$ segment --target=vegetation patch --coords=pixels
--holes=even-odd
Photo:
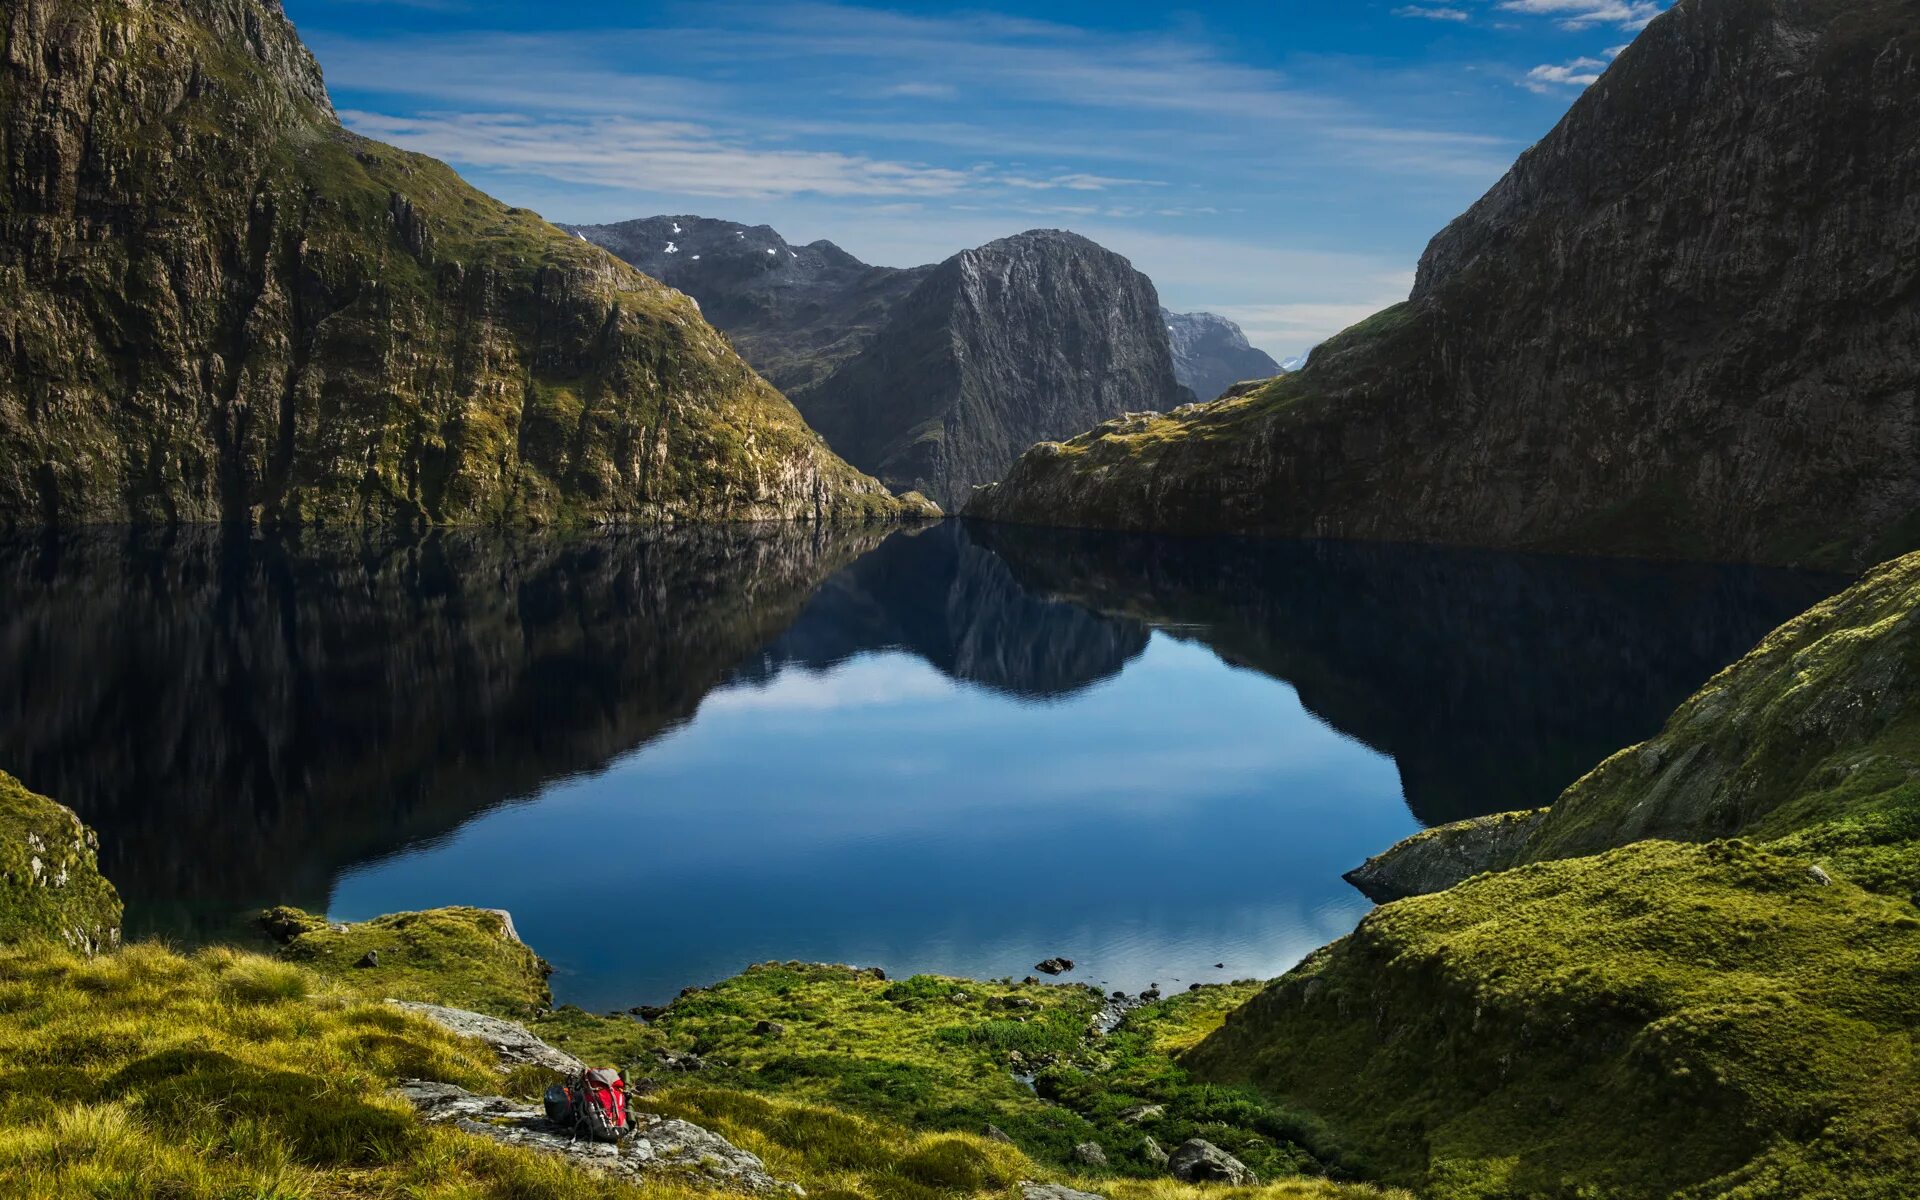
[[[50,799],[28,791],[17,779],[0,771],[0,943],[47,937],[78,950],[89,951],[117,944],[123,910],[116,890],[98,871],[95,836],[72,811]]]
[[[390,915],[351,925],[335,925],[295,909],[279,908],[264,914],[263,925],[284,938],[283,958],[314,967],[367,998],[418,1000],[520,1019],[546,1009],[552,1001],[546,980],[552,968],[512,934],[498,912],[469,908],[447,908]]]

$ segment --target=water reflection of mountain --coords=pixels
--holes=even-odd
[[[1141,622],[1102,616],[1079,605],[1027,591],[999,557],[973,543],[962,523],[953,521],[898,533],[827,581],[791,627],[741,670],[744,678],[763,681],[792,664],[823,671],[863,652],[891,649],[910,651],[949,676],[1025,699],[1059,698],[1116,675],[1145,649],[1151,631]]]
[[[1413,815],[1429,824],[1549,802],[1563,787],[1614,751],[1652,735],[1679,702],[1780,623],[1845,585],[1841,578],[1765,569],[1529,556],[1361,544],[1186,540],[972,524],[969,536],[1005,559],[1030,590],[1200,640],[1226,659],[1292,683],[1306,707],[1331,725],[1396,759]]]
[[[42,541],[0,541],[0,764],[75,808],[102,833],[103,867],[128,898],[132,923],[182,932],[251,904],[282,899],[322,906],[340,869],[446,833],[478,814],[568,774],[592,771],[688,717],[742,659],[788,626],[821,580],[882,538],[881,530],[781,528],[702,528],[573,538],[449,533],[384,549],[353,540],[309,540],[299,548],[195,529],[165,535],[91,532]]]
[[[571,537],[445,533],[397,546],[311,537],[299,546],[192,530],[170,534],[90,533],[0,542],[0,766],[75,807],[102,832],[104,866],[129,899],[133,926],[184,933],[264,901],[324,904],[340,871],[448,833],[478,815],[570,775],[593,772],[691,717],[714,687],[798,667],[822,671],[869,650],[904,649],[950,675],[1022,700],[1066,696],[1117,674],[1144,650],[1153,626],[1205,642],[1224,658],[1290,682],[1323,720],[1396,758],[1413,812],[1427,822],[1543,801],[1606,753],[1650,733],[1681,697],[1835,582],[1783,573],[1353,546],[1181,541],[946,524],[920,529],[703,528]]]

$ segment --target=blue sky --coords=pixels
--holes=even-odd
[[[1153,277],[1169,307],[1225,312],[1275,355],[1294,354],[1406,293],[1424,242],[1493,183],[1668,0],[1276,0],[1183,7],[1120,1],[1026,5],[770,3],[761,0],[542,3],[531,0],[287,0],[287,9],[320,59],[344,121],[360,132],[444,158],[485,190],[558,221],[598,222],[690,212],[773,226],[794,242],[828,238],[871,262],[910,266],[1034,226],[1072,228],[1122,252]]]

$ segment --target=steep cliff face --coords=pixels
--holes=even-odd
[[[825,240],[796,248],[769,228],[683,215],[569,229],[691,295],[752,364],[782,389],[839,454],[900,492],[919,491],[950,509],[965,501],[973,486],[998,478],[1026,447],[1039,440],[1065,436],[1123,412],[1166,409],[1194,399],[1177,375],[1153,285],[1123,258],[1080,236],[1057,231],[1034,231],[964,252],[938,265],[904,270],[866,265]]]
[[[1240,326],[1225,318],[1208,312],[1182,314],[1161,310],[1170,341],[1176,378],[1200,400],[1214,400],[1236,383],[1274,378],[1282,373],[1282,366],[1266,353],[1251,346]]]
[[[734,355],[688,300],[592,247],[466,186],[443,164],[350,135],[335,121],[317,67],[274,0],[24,0],[7,8],[0,113],[0,523],[251,519],[265,523],[794,518],[883,514],[896,507],[881,487],[835,458],[781,397]]]
[[[1915,436],[1920,369],[1920,212],[1908,201],[1920,179],[1920,14],[1912,0],[1682,0],[1644,31],[1548,137],[1426,251],[1412,298],[1321,347],[1304,370],[1253,393],[1156,420],[1115,423],[1063,444],[1037,446],[972,512],[1004,520],[1120,527],[1326,535],[1834,565],[1872,562],[1920,542],[1920,445]]]
[[[900,303],[870,346],[827,380],[795,391],[795,402],[843,456],[901,490],[918,490],[951,509],[977,485],[996,479],[1027,445],[1127,411],[1165,409],[1192,399],[1176,378],[1154,286],[1123,258],[1080,236],[1058,231],[1033,231],[964,252],[939,265]]]
[[[690,215],[646,218],[609,225],[564,227],[697,300],[708,321],[725,331],[743,357],[785,393],[818,384],[870,344],[896,306],[933,268],[902,269],[869,265],[824,239],[804,246],[791,245],[772,228]]]

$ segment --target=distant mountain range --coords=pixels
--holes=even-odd
[[[1284,367],[1263,351],[1251,347],[1240,327],[1226,318],[1207,312],[1178,314],[1162,310],[1170,341],[1177,379],[1201,400],[1212,400],[1237,383],[1281,375]]]
[[[1061,231],[1035,230],[960,253],[937,265],[901,269],[868,265],[827,240],[794,246],[773,229],[690,215],[652,217],[610,225],[565,227],[695,299],[744,357],[787,395],[836,451],[901,491],[918,490],[951,509],[964,502],[974,485],[994,481],[1032,443],[1064,436],[1127,411],[1165,411],[1248,378],[1279,374],[1278,363],[1248,345],[1237,325],[1210,314],[1170,314],[1161,309],[1153,284],[1124,258],[1085,238]]]

